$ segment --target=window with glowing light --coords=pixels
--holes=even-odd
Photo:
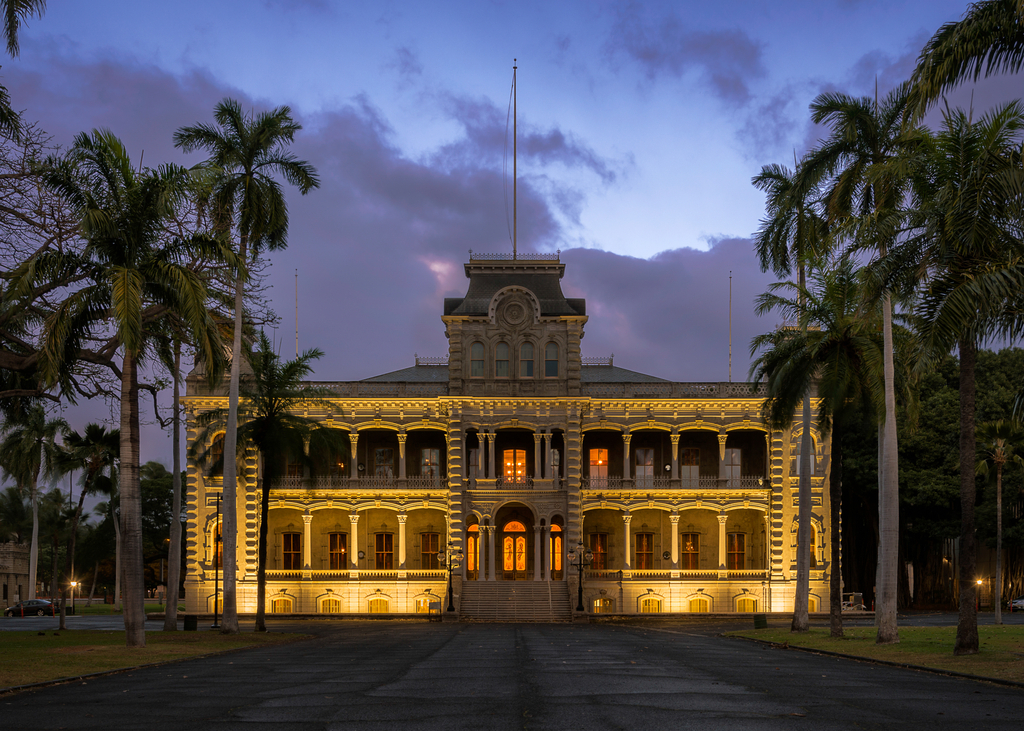
[[[415,599],[415,613],[431,613],[431,599],[427,597],[420,597]]]
[[[817,598],[813,596],[808,596],[808,612],[813,613],[818,612],[818,602]]]
[[[420,475],[426,477],[440,477],[440,454],[439,449],[433,448],[422,448],[420,454]]]
[[[285,570],[298,570],[302,568],[301,562],[302,554],[302,533],[284,533],[282,536],[283,548],[282,552],[283,564],[282,568]]]
[[[743,570],[745,567],[745,533],[735,532],[727,534],[727,570]]]
[[[752,597],[742,597],[737,600],[737,612],[757,612],[757,600]]]
[[[816,549],[817,545],[817,532],[815,527],[811,524],[810,529],[810,568],[817,568],[817,553]]]
[[[680,537],[681,552],[680,561],[680,568],[683,570],[699,570],[699,562],[700,537],[699,533],[682,533]]]
[[[553,574],[559,574],[555,578],[560,578],[560,573],[562,570],[562,558],[563,548],[562,527],[553,523],[550,527],[549,547],[550,567]]]
[[[558,345],[555,343],[548,343],[545,347],[545,377],[558,377],[559,373],[559,360]]]
[[[660,613],[662,610],[662,602],[660,598],[656,597],[643,597],[640,602],[640,613]]]
[[[474,578],[478,568],[479,534],[479,525],[473,525],[468,527],[467,532],[467,550],[466,554],[467,566],[467,570]]]
[[[508,479],[520,479],[526,476],[526,450],[503,450],[503,476]]]
[[[534,346],[530,343],[524,343],[520,349],[520,367],[519,374],[520,378],[534,378]]]
[[[602,533],[593,533],[589,535],[590,545],[590,549],[593,555],[591,568],[595,570],[607,570],[608,534]]]
[[[321,601],[321,613],[327,613],[332,614],[341,612],[341,603],[339,599],[334,597],[326,598]]]
[[[653,569],[653,533],[635,533],[635,568],[639,570],[649,570]]]
[[[329,566],[330,570],[345,570],[347,567],[347,533],[329,533]]]
[[[435,532],[420,533],[421,545],[421,569],[434,570],[440,568],[438,558],[439,534]]]
[[[689,600],[689,611],[697,613],[709,613],[709,602],[707,598],[701,597],[695,597]]]
[[[388,613],[389,609],[389,604],[386,598],[377,597],[369,600],[368,605],[368,613]]]
[[[509,345],[504,342],[499,342],[495,348],[495,378],[508,378],[510,375],[510,352]]]
[[[375,533],[375,568],[379,570],[392,570],[394,567],[394,534],[390,533]]]
[[[608,449],[595,448],[589,450],[590,457],[589,462],[590,478],[592,482],[597,481],[601,483],[606,483],[608,476]]]
[[[518,521],[511,521],[505,525],[504,530],[506,534],[503,540],[503,570],[507,572],[525,572],[527,567],[526,542],[525,535],[507,535],[511,533],[516,534],[525,533],[526,527]]]
[[[594,600],[593,601],[593,613],[610,613],[614,612],[614,600],[609,598],[599,598]]]
[[[271,600],[271,613],[292,613],[292,600],[289,598],[278,597]]]
[[[484,378],[484,346],[481,342],[476,342],[471,345],[470,352],[470,377],[475,378]]]
[[[222,533],[222,523],[218,520],[210,532],[210,538],[212,545],[210,553],[213,566],[219,569],[223,567],[223,557],[222,550],[223,546]]]

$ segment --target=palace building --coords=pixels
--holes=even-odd
[[[557,255],[471,255],[464,269],[469,282],[465,297],[445,300],[441,318],[449,345],[447,358],[417,358],[414,366],[360,381],[330,382],[328,405],[306,414],[348,434],[348,448],[329,459],[290,459],[287,476],[272,484],[268,522],[268,612],[313,614],[416,613],[445,610],[448,573],[438,555],[450,547],[464,556],[452,576],[456,610],[463,619],[570,619],[577,602],[579,567],[570,564],[570,552],[581,546],[593,556],[582,575],[586,613],[642,613],[792,611],[795,593],[799,419],[791,431],[770,432],[759,417],[763,398],[747,383],[675,382],[618,367],[611,358],[583,357],[580,346],[588,319],[585,300],[564,297],[560,283],[566,268]],[[221,478],[215,471],[192,462],[188,465],[187,612],[214,610]],[[238,461],[238,612],[255,612],[259,510],[255,452]],[[810,611],[827,606],[828,574],[834,568],[828,545],[829,507],[824,483],[830,442],[814,432]],[[192,373],[185,398],[191,444],[197,437],[196,415],[227,404],[227,386],[211,392],[199,372]]]

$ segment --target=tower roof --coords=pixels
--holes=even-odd
[[[476,254],[470,253],[470,262],[465,264],[465,273],[470,282],[466,296],[462,298],[445,298],[443,314],[459,316],[487,316],[490,305],[496,293],[510,286],[522,287],[532,292],[539,302],[541,316],[585,316],[585,300],[581,298],[565,298],[560,286],[560,280],[564,274],[565,265],[558,260],[558,254],[521,254],[514,260],[511,254]]]

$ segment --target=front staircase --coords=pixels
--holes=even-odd
[[[488,622],[572,622],[572,611],[567,584],[562,581],[542,582],[520,581],[467,581],[462,584],[460,615],[461,621]]]

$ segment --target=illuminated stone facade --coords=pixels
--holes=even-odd
[[[304,613],[412,613],[444,609],[447,577],[436,556],[449,542],[467,557],[454,574],[455,602],[464,615],[482,619],[504,617],[493,604],[535,602],[537,618],[564,618],[576,600],[578,572],[568,566],[567,551],[582,541],[595,555],[584,575],[585,610],[606,613],[791,611],[796,572],[797,458],[799,430],[769,433],[759,418],[761,400],[748,384],[672,382],[615,366],[610,358],[582,358],[580,346],[587,318],[584,300],[564,298],[560,283],[565,266],[554,254],[515,259],[501,255],[470,255],[467,296],[445,301],[442,319],[449,343],[448,358],[418,359],[413,367],[357,382],[332,382],[328,407],[307,414],[349,434],[347,451],[302,467],[299,459],[272,489],[269,516],[268,611]],[[187,611],[213,609],[218,477],[189,464]],[[258,526],[255,453],[239,463],[238,517],[239,611],[254,612]],[[827,605],[829,508],[823,478],[828,469],[829,443],[814,432],[812,611]],[[195,414],[226,405],[226,392],[212,392],[193,374],[184,401],[191,417],[189,441],[196,439]]]

